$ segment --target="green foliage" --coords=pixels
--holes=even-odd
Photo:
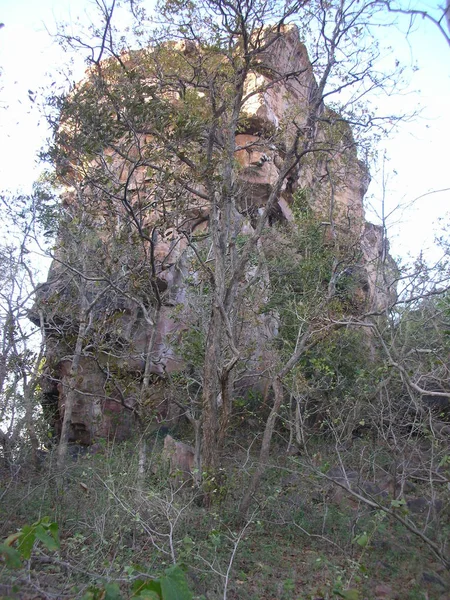
[[[130,51],[119,61],[112,59],[103,61],[101,68],[91,70],[86,81],[74,88],[69,96],[49,99],[59,114],[54,123],[54,143],[48,152],[48,156],[63,176],[68,173],[68,161],[83,165],[83,169],[89,170],[98,182],[112,189],[112,183],[98,167],[92,161],[103,153],[104,149],[116,145],[119,139],[123,148],[133,141],[135,135],[146,131],[146,143],[140,147],[141,159],[159,163],[163,154],[165,166],[161,165],[163,171],[155,170],[166,184],[174,178],[171,169],[173,160],[181,155],[196,157],[200,166],[205,159],[199,148],[213,117],[210,103],[204,101],[204,91],[214,78],[215,91],[224,100],[233,93],[233,87],[229,81],[231,67],[223,58],[223,53],[216,48],[205,46],[199,51],[188,56],[173,41],[165,44],[155,45],[152,50]],[[113,161],[112,155],[107,155],[106,162]],[[161,153],[162,145],[166,150]]]
[[[369,537],[366,531],[362,532],[364,533],[359,534],[355,537],[353,541],[363,548],[364,548],[368,545],[369,541]]]
[[[189,365],[199,368],[203,365],[205,348],[205,340],[204,333],[199,327],[191,327],[183,332],[179,346],[180,357]]]
[[[165,570],[164,574],[157,578],[147,579],[136,579],[132,586],[130,592],[126,597],[138,600],[192,600],[193,595],[190,590],[184,574],[179,566],[174,565]],[[82,600],[123,600],[124,598],[118,585],[114,583],[108,583],[103,586],[93,586],[83,595]]]
[[[84,212],[71,211],[69,193],[65,209],[69,217],[60,225],[67,235],[58,248],[59,260],[73,268],[73,282],[64,282],[50,299],[50,316],[73,317],[74,306],[81,305],[76,276],[79,256],[88,257],[81,274],[90,276],[86,298],[89,303],[108,280],[142,309],[154,306],[156,297],[154,268],[145,250],[134,252],[128,247],[148,246],[149,236],[169,226],[181,227],[194,188],[217,204],[217,213],[227,214],[220,205],[231,197],[233,210],[239,199],[239,188],[222,190],[223,172],[238,168],[225,149],[237,130],[230,111],[247,60],[252,74],[261,73],[257,46],[264,41],[264,19],[277,11],[277,4],[249,3],[245,21],[238,21],[236,4],[196,4],[188,0],[170,0],[162,5],[161,14],[178,22],[181,38],[209,41],[190,48],[163,41],[150,50],[118,53],[89,70],[86,80],[64,98],[53,98],[60,113],[54,127],[54,143],[48,153],[62,182],[75,184]],[[254,440],[233,447],[233,468],[204,473],[204,491],[221,506],[221,511],[200,511],[185,489],[178,496],[155,470],[143,475],[142,487],[137,486],[134,448],[122,445],[125,460],[106,455],[97,462],[78,464],[69,472],[66,490],[52,496],[51,485],[33,495],[35,514],[44,514],[39,503],[45,502],[64,518],[70,532],[65,549],[77,565],[72,578],[83,577],[80,567],[102,574],[84,596],[85,600],[119,600],[125,592],[124,573],[134,582],[130,597],[165,600],[193,598],[181,568],[166,565],[184,558],[200,566],[199,573],[217,582],[231,564],[229,550],[237,541],[248,552],[238,571],[249,582],[258,568],[259,548],[250,526],[244,539],[234,531],[236,508],[255,461],[252,452],[260,431],[253,431]],[[359,257],[351,236],[334,236],[332,215],[320,215],[321,188],[297,190],[292,204],[295,226],[275,226],[264,232],[264,249],[270,281],[270,299],[264,310],[277,314],[281,363],[295,348],[301,333],[310,326],[316,331],[360,308],[357,298]],[[317,342],[284,383],[301,397],[317,399],[318,413],[338,431],[351,412],[362,426],[367,416],[358,414],[385,373],[369,354],[361,333],[347,328]],[[323,486],[313,499],[303,498],[315,484],[306,472],[300,471],[303,486],[293,490],[295,508],[275,520],[267,509],[282,511],[283,484],[278,472],[260,496],[258,526],[271,560],[291,557],[303,532],[313,532],[306,551],[319,542],[330,557],[316,566],[345,570],[329,549],[328,535],[335,546],[362,553],[371,549],[371,533],[360,510],[356,518],[347,507],[332,505]],[[119,391],[124,404],[138,397],[141,372],[127,377],[127,358],[142,358],[142,348],[134,349],[120,328],[127,325],[112,291],[106,289],[101,308],[90,313],[92,328],[84,340],[87,358],[105,361],[105,398]],[[6,565],[19,568],[38,543],[49,550],[59,549],[56,524],[42,519],[11,537],[0,547]],[[355,145],[350,130],[338,112],[324,110],[318,142],[298,168],[307,172],[308,160],[322,162],[320,172],[338,147]],[[201,372],[205,356],[205,326],[199,309],[195,327],[177,333],[179,354],[189,366]],[[423,303],[415,320],[405,313],[388,332],[396,335],[408,353],[427,337],[431,313]],[[213,276],[218,255],[200,244],[203,232],[188,241],[200,245],[188,271],[198,270],[191,282],[194,289],[205,276],[196,299],[203,309],[211,299],[211,283],[203,268],[205,261]],[[410,352],[405,374],[436,367],[448,328],[433,337],[433,351],[420,363]],[[223,243],[224,278],[233,277],[231,265],[245,247],[249,238],[239,235]],[[43,187],[40,192],[43,227],[52,235],[54,201]],[[281,575],[281,588],[263,591],[264,596],[295,595],[297,584],[289,569]],[[234,407],[259,416],[261,400],[256,394],[234,400]],[[170,375],[176,391],[183,389],[189,397],[194,384],[185,373]],[[312,454],[318,474],[330,472],[337,456],[323,457]],[[68,356],[77,338],[69,324],[48,318],[64,331]],[[359,591],[344,585],[342,577],[333,593],[350,600],[361,597]],[[261,33],[249,32],[247,55],[240,53],[240,31],[250,23]],[[331,4],[323,12],[336,27],[345,7]],[[146,570],[129,566],[139,552],[149,562]],[[128,235],[133,218],[145,242]],[[449,316],[448,298],[432,312]],[[254,267],[263,255],[255,251],[246,264]],[[28,493],[20,495],[20,510],[27,511]],[[284,554],[281,550],[289,534],[294,541]],[[344,83],[353,71],[340,67]],[[218,221],[219,236],[231,224]],[[121,230],[115,225],[123,214],[127,223]],[[403,510],[402,500],[394,499],[392,508]],[[77,393],[83,393],[83,379],[76,381]],[[230,311],[232,327],[241,325]],[[330,596],[333,576],[323,597]],[[253,125],[244,115],[239,124]],[[348,54],[359,61],[358,49]],[[275,145],[286,135],[273,136]],[[200,388],[202,378],[195,376],[195,384]],[[283,463],[281,450],[276,459]]]
[[[60,549],[60,544],[57,523],[51,522],[48,517],[44,517],[31,525],[25,525],[16,533],[9,536],[0,546],[0,555],[2,555],[6,565],[11,568],[20,568],[22,565],[22,560],[29,560],[36,542],[40,542],[48,551],[56,551]]]
[[[17,582],[23,596],[28,590],[20,579],[26,574],[34,584],[51,575],[51,593],[56,597],[85,597],[90,600],[146,598],[162,600],[164,593],[177,593],[179,598],[199,597],[207,592],[212,599],[223,597],[221,573],[226,571],[240,528],[236,521],[237,506],[248,481],[248,473],[242,467],[249,453],[252,459],[255,455],[249,447],[255,431],[244,438],[245,430],[239,432],[239,444],[234,442],[226,465],[225,494],[218,507],[214,503],[209,510],[198,506],[194,490],[187,488],[175,495],[170,492],[166,477],[153,469],[160,452],[161,440],[155,438],[143,492],[136,492],[138,457],[134,444],[107,444],[99,455],[87,455],[67,466],[65,487],[62,494],[52,491],[51,476],[42,470],[34,480],[19,482],[5,490],[1,508],[7,510],[5,522],[45,512],[58,522],[64,534],[58,556],[50,565],[35,560],[19,569],[2,569],[3,580]],[[400,527],[393,528],[387,516],[360,508],[357,513],[350,502],[333,500],[330,488],[319,472],[329,473],[336,464],[336,444],[319,443],[313,460],[320,465],[313,474],[306,466],[307,456],[286,459],[283,435],[273,454],[273,464],[258,496],[259,511],[239,542],[229,584],[229,594],[244,599],[270,597],[276,598],[333,597],[333,589],[342,592],[357,588],[361,598],[370,598],[373,583],[379,584],[381,563],[397,569],[395,577],[405,590],[405,599],[415,582],[415,575],[432,559],[425,549]],[[372,453],[378,458],[378,451],[364,444],[347,451],[339,449],[343,464],[356,468],[360,459],[370,472],[361,472],[361,482],[373,472]],[[169,566],[167,534],[171,531],[172,527],[177,569]],[[448,536],[447,521],[443,521],[439,535],[444,543]],[[192,580],[184,577],[184,564],[193,575]],[[40,548],[36,545],[31,558],[40,556]],[[369,539],[366,545],[358,544],[356,537],[363,542],[366,533]],[[391,462],[384,465],[388,470],[395,458],[389,453]],[[42,485],[43,478],[49,485]]]
[[[36,543],[40,543],[48,551],[59,551],[61,547],[59,536],[59,529],[57,523],[51,521],[47,516],[32,524],[23,526],[18,532],[7,537],[5,541],[0,545],[0,555],[8,568],[15,569],[23,568],[22,561],[30,559]],[[173,565],[164,571],[160,577],[147,577],[143,579],[136,579],[135,575],[147,570],[140,567],[131,568],[134,582],[127,597],[143,599],[172,600],[191,600],[193,596],[188,584],[184,573],[179,566]],[[91,585],[83,596],[83,600],[122,600],[124,597],[118,584],[111,582],[101,585]],[[76,550],[72,544],[72,551]],[[80,541],[84,541],[83,537]]]
[[[222,468],[219,468],[214,471],[204,471],[202,474],[202,488],[204,492],[208,497],[211,504],[220,505],[226,498],[228,490],[228,484],[226,471]]]
[[[83,595],[82,600],[123,600],[123,596],[120,592],[120,589],[118,585],[114,583],[109,583],[104,586],[100,587],[93,586]]]
[[[311,209],[308,190],[302,188],[294,196],[293,210],[296,227],[273,226],[264,239],[264,248],[271,284],[271,293],[269,301],[265,307],[265,311],[276,310],[280,318],[279,341],[286,353],[291,353],[298,339],[299,324],[322,320],[329,315],[338,318],[350,310],[354,313],[355,294],[359,284],[355,274],[358,257],[354,255],[351,240],[337,239],[330,237],[320,215]]]
[[[305,354],[301,364],[304,373],[310,383],[324,390],[334,390],[341,394],[343,393],[352,394],[357,390],[360,395],[369,390],[379,375],[368,370],[368,356],[370,349],[367,339],[361,329],[343,329],[332,333],[313,350]]]

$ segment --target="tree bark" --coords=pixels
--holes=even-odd
[[[253,497],[260,484],[263,475],[265,471],[270,454],[271,441],[278,413],[283,400],[283,383],[278,375],[272,380],[272,388],[274,392],[274,402],[268,418],[266,422],[258,463],[254,472],[253,476],[242,501],[239,511],[239,515],[241,519],[245,519],[253,499]]]
[[[143,379],[140,391],[139,404],[139,409],[140,413],[138,419],[140,427],[140,435],[138,443],[138,465],[137,484],[136,486],[138,491],[143,491],[144,487],[147,457],[147,446],[145,436],[145,419],[143,419],[142,408],[149,389],[150,384],[151,368],[153,364],[153,352],[155,344],[160,313],[160,305],[158,302],[153,317],[153,323],[151,326],[148,318],[148,325],[153,327],[147,344]]]
[[[80,318],[75,348],[69,375],[69,380],[65,397],[63,420],[57,454],[57,469],[59,473],[64,469],[66,458],[73,410],[76,394],[77,382],[80,366],[85,338],[87,332],[88,326],[87,320],[88,316],[86,292],[86,280],[82,278],[80,284],[79,293],[81,304]]]
[[[203,386],[202,403],[203,407],[202,416],[203,446],[203,468],[207,471],[212,473],[217,468],[219,460],[218,455],[218,408],[217,404],[218,390],[218,370],[220,355],[221,329],[222,321],[219,309],[215,306],[213,306],[209,324],[205,352],[205,357],[203,375]]]

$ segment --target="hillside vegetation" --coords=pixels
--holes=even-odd
[[[400,118],[371,111],[373,94],[395,92],[403,69],[398,63],[392,72],[378,71],[377,25],[391,6],[381,2],[298,2],[166,0],[150,18],[141,2],[96,2],[98,20],[84,33],[62,25],[57,38],[65,48],[88,54],[86,77],[69,89],[48,89],[44,109],[53,134],[42,154],[48,168],[29,196],[2,196],[10,241],[0,248],[0,539],[0,597],[15,599],[310,600],[448,600],[450,596],[450,272],[448,230],[439,233],[442,261],[431,267],[420,258],[411,266],[397,265],[389,253],[385,219],[378,226],[366,221],[364,203],[376,143]],[[52,259],[46,282],[40,284],[39,257]]]

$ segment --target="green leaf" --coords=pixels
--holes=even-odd
[[[15,549],[4,543],[0,545],[0,554],[3,558],[7,567],[12,568],[21,568],[22,566],[21,558],[19,552]]]
[[[445,454],[439,463],[439,467],[443,467],[447,465],[450,465],[450,456]]]
[[[136,580],[132,587],[134,593],[131,598],[147,598],[147,596],[142,594],[152,593],[153,595],[148,596],[153,600],[153,597],[160,600],[162,596],[161,585],[158,579],[150,580]]]
[[[124,600],[117,585],[113,583],[111,584],[107,584],[103,587],[91,586],[87,592],[82,596],[81,600]]]
[[[50,522],[49,528],[48,528],[51,534],[59,548],[60,548],[59,531],[58,525],[56,522],[52,522],[51,524]]]
[[[354,538],[354,542],[355,542],[363,548],[367,546],[369,540],[368,536],[366,532],[363,533],[359,535]]]
[[[36,537],[35,528],[34,526],[25,525],[21,530],[21,534],[19,538],[18,549],[21,555],[25,559],[29,559],[33,548]]]
[[[401,507],[406,505],[406,503],[405,499],[402,499],[398,500],[392,500],[391,503],[391,507],[394,508],[401,508]]]
[[[163,600],[192,600],[193,595],[189,588],[183,572],[178,566],[174,565],[166,570],[164,575],[160,578],[162,597]]]
[[[35,529],[35,534],[37,539],[42,542],[47,549],[51,551],[55,551],[59,549],[59,545],[52,536],[47,533],[42,526],[43,525],[38,525]]]
[[[114,583],[109,583],[105,585],[105,596],[104,600],[123,600],[123,597],[120,591],[118,584]]]
[[[102,597],[103,591],[98,588],[94,587],[92,587],[82,596],[81,600],[100,600]]]

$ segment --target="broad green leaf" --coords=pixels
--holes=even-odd
[[[359,571],[364,574],[366,574],[368,571],[367,567],[363,564],[360,564],[359,567]]]
[[[193,595],[189,588],[184,574],[180,567],[174,565],[166,570],[164,575],[160,579],[163,600],[192,600]]]
[[[47,533],[41,525],[36,527],[35,532],[36,538],[43,543],[46,548],[51,551],[55,551],[59,549],[59,545],[52,536]]]
[[[51,534],[58,545],[59,546],[60,546],[59,535],[59,528],[57,523],[55,522],[50,523],[50,524],[48,528],[51,533]]]
[[[194,546],[194,542],[192,538],[190,536],[186,535],[183,539],[183,542],[184,546],[189,548],[190,549]]]
[[[3,558],[7,567],[12,568],[21,568],[22,566],[21,558],[19,553],[16,549],[11,547],[5,543],[0,544],[0,554]]]
[[[96,587],[92,587],[82,596],[81,600],[104,600],[104,590],[101,589]]]
[[[367,546],[369,538],[366,532],[365,532],[361,534],[357,536],[356,536],[354,541],[363,548]]]
[[[109,583],[105,585],[105,595],[104,600],[123,600],[123,597],[120,591],[118,584],[114,583]]]
[[[21,529],[21,534],[19,538],[18,549],[23,558],[28,559],[30,558],[33,547],[36,537],[35,531],[35,527],[26,525]]]
[[[156,595],[156,598],[160,599],[162,594],[160,581],[156,579],[149,580],[139,580],[135,581],[132,588],[134,593],[131,598],[143,598],[142,593],[146,592],[150,592]]]

